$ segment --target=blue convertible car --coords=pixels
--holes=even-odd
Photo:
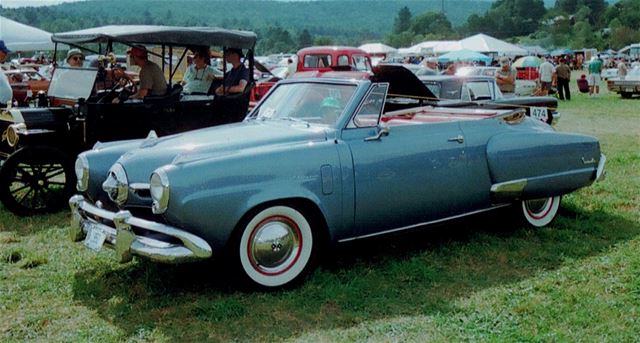
[[[589,185],[603,176],[605,160],[597,140],[590,136],[556,132],[553,128],[518,111],[429,107],[398,99],[419,97],[421,90],[373,77],[366,79],[325,78],[286,80],[277,84],[243,122],[158,138],[152,133],[145,139],[99,144],[78,156],[75,167],[78,193],[69,200],[72,212],[71,238],[93,249],[113,248],[119,261],[128,262],[134,256],[160,262],[174,263],[215,257],[230,259],[248,282],[267,288],[286,286],[303,279],[322,250],[337,243],[406,230],[512,205],[531,226],[545,226],[556,216],[562,195]]]

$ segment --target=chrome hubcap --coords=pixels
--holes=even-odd
[[[298,257],[301,245],[299,230],[295,223],[286,218],[276,217],[262,223],[255,229],[250,240],[249,253],[253,266],[260,272],[268,275],[281,273],[287,270],[294,264]]]

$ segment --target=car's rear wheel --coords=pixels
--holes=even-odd
[[[622,92],[620,93],[622,98],[628,99],[632,97],[632,93],[626,92]]]
[[[243,275],[253,284],[266,289],[272,289],[292,285],[303,279],[312,268],[317,245],[311,225],[304,213],[295,208],[282,205],[276,205],[263,209],[246,219],[240,227],[239,237],[235,247]]]
[[[0,199],[5,207],[15,214],[23,216],[56,211],[64,208],[72,192],[75,178],[72,166],[65,154],[56,149],[44,147],[24,147],[8,157],[0,170]]]
[[[556,216],[558,212],[561,200],[561,196],[555,196],[546,198],[525,200],[521,201],[521,213],[523,221],[527,224],[534,227],[542,227],[548,225]]]

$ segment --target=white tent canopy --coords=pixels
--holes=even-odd
[[[460,43],[460,41],[441,41],[436,45],[435,45],[433,49],[435,54],[441,54],[464,49]]]
[[[359,50],[360,49],[370,54],[386,54],[393,53],[397,51],[397,49],[382,43],[370,43],[359,46]]]
[[[519,55],[528,55],[528,51],[517,46],[484,34],[478,34],[466,38],[459,41],[462,49],[466,49],[483,53],[495,53],[499,55],[508,55],[512,56]]]
[[[51,34],[43,30],[23,24],[7,18],[0,16],[0,39],[2,39],[10,50],[15,51],[26,51],[49,50],[54,50],[54,44],[51,40]]]

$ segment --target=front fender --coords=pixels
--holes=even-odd
[[[318,143],[291,146],[269,147],[243,150],[234,155],[186,163],[165,168],[170,184],[170,194],[168,208],[164,216],[167,221],[173,225],[179,226],[205,239],[216,250],[225,245],[234,229],[245,214],[260,205],[274,201],[285,201],[289,199],[304,199],[315,204],[323,215],[331,228],[344,222],[341,219],[342,196],[340,180],[340,166],[335,143],[327,141]]]

